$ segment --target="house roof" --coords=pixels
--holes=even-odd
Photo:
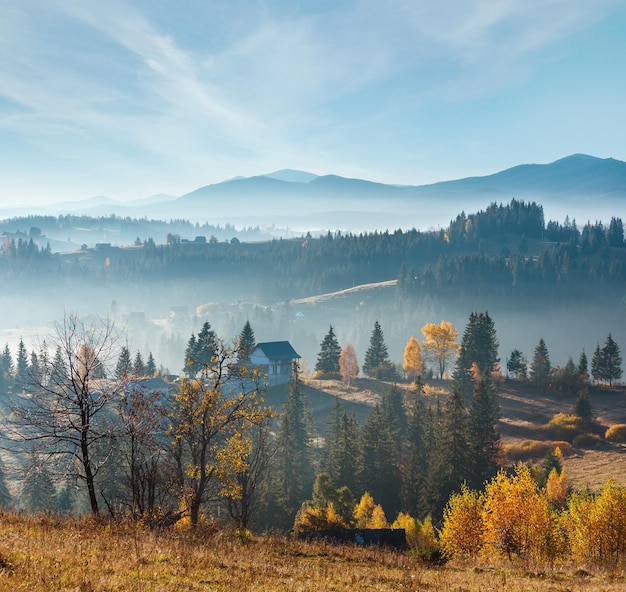
[[[269,360],[281,360],[298,359],[302,357],[296,352],[288,341],[278,341],[274,342],[257,343],[255,350],[260,349]]]

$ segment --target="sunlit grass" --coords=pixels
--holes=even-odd
[[[175,530],[151,531],[132,523],[109,525],[85,521],[61,521],[45,517],[31,518],[5,514],[0,517],[0,591],[30,590],[41,591],[68,590],[85,592],[168,591],[254,591],[258,590],[317,591],[391,590],[472,591],[484,590],[505,591],[553,591],[560,590],[616,592],[623,589],[626,582],[622,574],[576,572],[576,566],[554,569],[508,564],[483,566],[453,564],[437,567],[424,565],[413,554],[374,547],[366,548],[295,541],[282,536],[242,537],[225,530],[203,527],[194,530]]]

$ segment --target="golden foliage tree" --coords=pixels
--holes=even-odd
[[[576,493],[570,496],[566,518],[566,523],[573,557],[578,561],[602,565],[615,565],[623,558],[626,551],[626,488],[617,486],[611,479],[602,489],[599,495],[593,496],[586,493]]]
[[[417,339],[412,335],[405,348],[404,353],[404,360],[403,371],[413,380],[415,380],[421,375],[423,367],[423,363],[421,347]]]
[[[260,375],[237,364],[237,349],[226,346],[222,340],[217,340],[212,361],[203,367],[200,377],[196,379],[182,380],[172,402],[170,434],[173,438],[172,449],[177,469],[177,477],[181,498],[185,500],[184,507],[188,510],[190,522],[194,525],[198,522],[202,505],[211,499],[240,496],[239,482],[233,477],[246,470],[250,448],[248,428],[261,423],[271,414],[262,404],[260,397],[263,388]]]
[[[367,492],[365,492],[356,506],[353,515],[356,528],[366,528],[373,514],[375,503],[373,497]]]
[[[459,351],[460,345],[457,341],[458,337],[458,330],[454,328],[450,322],[442,320],[439,325],[432,323],[426,324],[421,330],[425,338],[425,340],[422,345],[427,357],[432,360],[438,365],[439,373],[439,378],[443,379],[448,360]]]
[[[556,508],[561,509],[565,506],[569,489],[569,484],[565,470],[564,468],[559,472],[556,467],[553,467],[548,476],[546,486],[546,492],[549,502]]]
[[[343,382],[350,386],[351,381],[355,379],[358,375],[359,371],[358,361],[355,349],[351,344],[346,344],[341,353],[339,359],[340,370]]]
[[[472,490],[464,483],[460,493],[453,494],[444,509],[443,524],[440,534],[440,543],[442,550],[447,557],[457,557],[472,558],[476,557],[483,547],[485,530],[483,513],[484,509],[484,497],[482,493]]]
[[[540,490],[528,467],[518,463],[512,476],[501,470],[485,487],[484,517],[485,541],[487,551],[494,555],[503,554],[512,559],[514,555],[522,559],[532,559],[540,561],[551,561],[564,549],[559,527],[557,513],[550,508],[545,492]]]

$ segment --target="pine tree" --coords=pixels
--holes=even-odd
[[[588,361],[587,356],[584,349],[583,349],[580,355],[578,363],[576,370],[578,376],[586,380],[588,377]]]
[[[620,379],[622,375],[622,367],[621,369],[622,360],[619,347],[612,337],[610,332],[602,349],[601,359],[602,361],[602,371],[601,375],[602,379],[608,382],[609,386],[612,386],[613,382]]]
[[[37,456],[33,454],[30,461],[23,484],[20,496],[20,503],[28,512],[52,511],[56,506],[56,491],[50,473]]]
[[[132,371],[132,367],[131,356],[129,348],[122,345],[116,366],[115,373],[116,378],[121,379],[131,375]]]
[[[325,376],[339,375],[340,371],[339,359],[342,352],[331,324],[329,330],[320,345],[320,350],[315,367],[316,375]]]
[[[244,363],[249,362],[251,356],[256,346],[255,336],[249,321],[246,322],[239,336],[238,341],[239,354],[238,359],[239,363]]]
[[[583,388],[579,393],[577,397],[574,414],[579,417],[584,428],[589,428],[593,422],[593,409],[590,397],[587,388]]]
[[[548,350],[544,340],[542,337],[535,348],[530,370],[531,379],[532,379],[538,387],[547,381],[551,371],[551,367]]]
[[[454,380],[464,395],[469,395],[473,391],[472,382],[474,375],[473,368],[481,377],[489,377],[499,361],[498,354],[498,348],[499,344],[496,335],[494,323],[487,312],[481,313],[472,312],[463,336],[454,374]]]
[[[521,351],[515,348],[511,353],[509,360],[507,362],[507,371],[512,374],[515,379],[520,380],[525,380],[527,376],[527,365],[525,360]]]
[[[415,383],[409,395],[408,407],[407,434],[405,448],[401,463],[401,472],[402,476],[401,491],[402,506],[412,516],[418,517],[425,514],[425,495],[424,488],[428,459],[426,444],[425,408],[422,397],[421,385]]]
[[[145,371],[145,366],[141,354],[138,350],[134,359],[133,365],[132,372],[135,376],[140,377],[145,376],[146,372]]]
[[[325,443],[325,447],[321,463],[322,470],[327,473],[335,484],[339,487],[346,486],[353,494],[357,489],[357,481],[355,475],[355,460],[359,454],[359,428],[357,420],[353,416],[349,416],[337,397],[334,406],[329,415]]]
[[[288,528],[292,525],[296,513],[302,504],[310,495],[314,475],[312,460],[310,412],[306,396],[302,390],[298,363],[294,362],[292,377],[287,398],[282,407],[278,422],[272,492],[278,509],[278,515],[274,517],[275,526]]]
[[[0,371],[2,374],[1,378],[3,381],[5,391],[11,391],[13,387],[14,375],[13,358],[8,344],[5,344],[5,347],[0,358]]]
[[[461,483],[467,480],[469,476],[469,432],[468,418],[461,389],[454,387],[448,397],[437,424],[434,445],[429,462],[426,488],[429,501],[429,509],[434,518],[441,516],[445,505],[451,494],[460,487]]]
[[[370,340],[370,344],[365,356],[363,367],[363,372],[369,377],[381,379],[393,379],[396,375],[395,369],[389,358],[387,347],[385,343],[383,333],[380,324],[376,321],[373,328]]]
[[[594,381],[599,382],[603,373],[603,366],[602,351],[598,342],[592,358],[591,370]]]
[[[197,376],[202,369],[209,366],[216,351],[217,343],[217,338],[215,333],[211,328],[210,323],[206,320],[196,338],[192,333],[185,352],[185,367],[184,371],[188,376],[193,377]]]
[[[146,375],[150,377],[154,377],[156,375],[157,371],[157,370],[154,358],[151,352],[149,352],[147,360],[145,369]]]
[[[0,510],[5,510],[11,508],[13,504],[13,500],[8,488],[7,484],[6,475],[5,471],[4,464],[0,458]]]
[[[29,369],[27,350],[21,338],[18,347],[16,369],[16,375],[15,379],[18,390],[26,388],[29,383],[28,369]]]
[[[494,386],[489,378],[481,377],[475,385],[469,413],[469,486],[475,489],[480,489],[486,480],[494,476],[498,469],[497,459],[500,449],[500,435],[496,432],[496,427],[499,417],[499,407]]]
[[[368,491],[377,500],[390,515],[395,515],[400,509],[400,489],[398,448],[394,438],[393,430],[389,423],[389,418],[380,405],[376,404],[369,416],[364,427],[361,440],[361,453],[359,465],[360,481],[361,490]]]

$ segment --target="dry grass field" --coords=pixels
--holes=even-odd
[[[511,563],[475,566],[449,564],[437,567],[425,565],[409,553],[382,549],[300,542],[277,536],[245,538],[214,529],[150,531],[132,524],[114,525],[95,524],[88,521],[59,521],[49,518],[27,518],[4,513],[0,518],[0,591],[148,592],[211,591],[324,591],[351,592],[355,590],[465,592],[483,591],[540,592],[617,592],[625,589],[626,579],[623,573],[589,572],[570,566],[549,569]]]

